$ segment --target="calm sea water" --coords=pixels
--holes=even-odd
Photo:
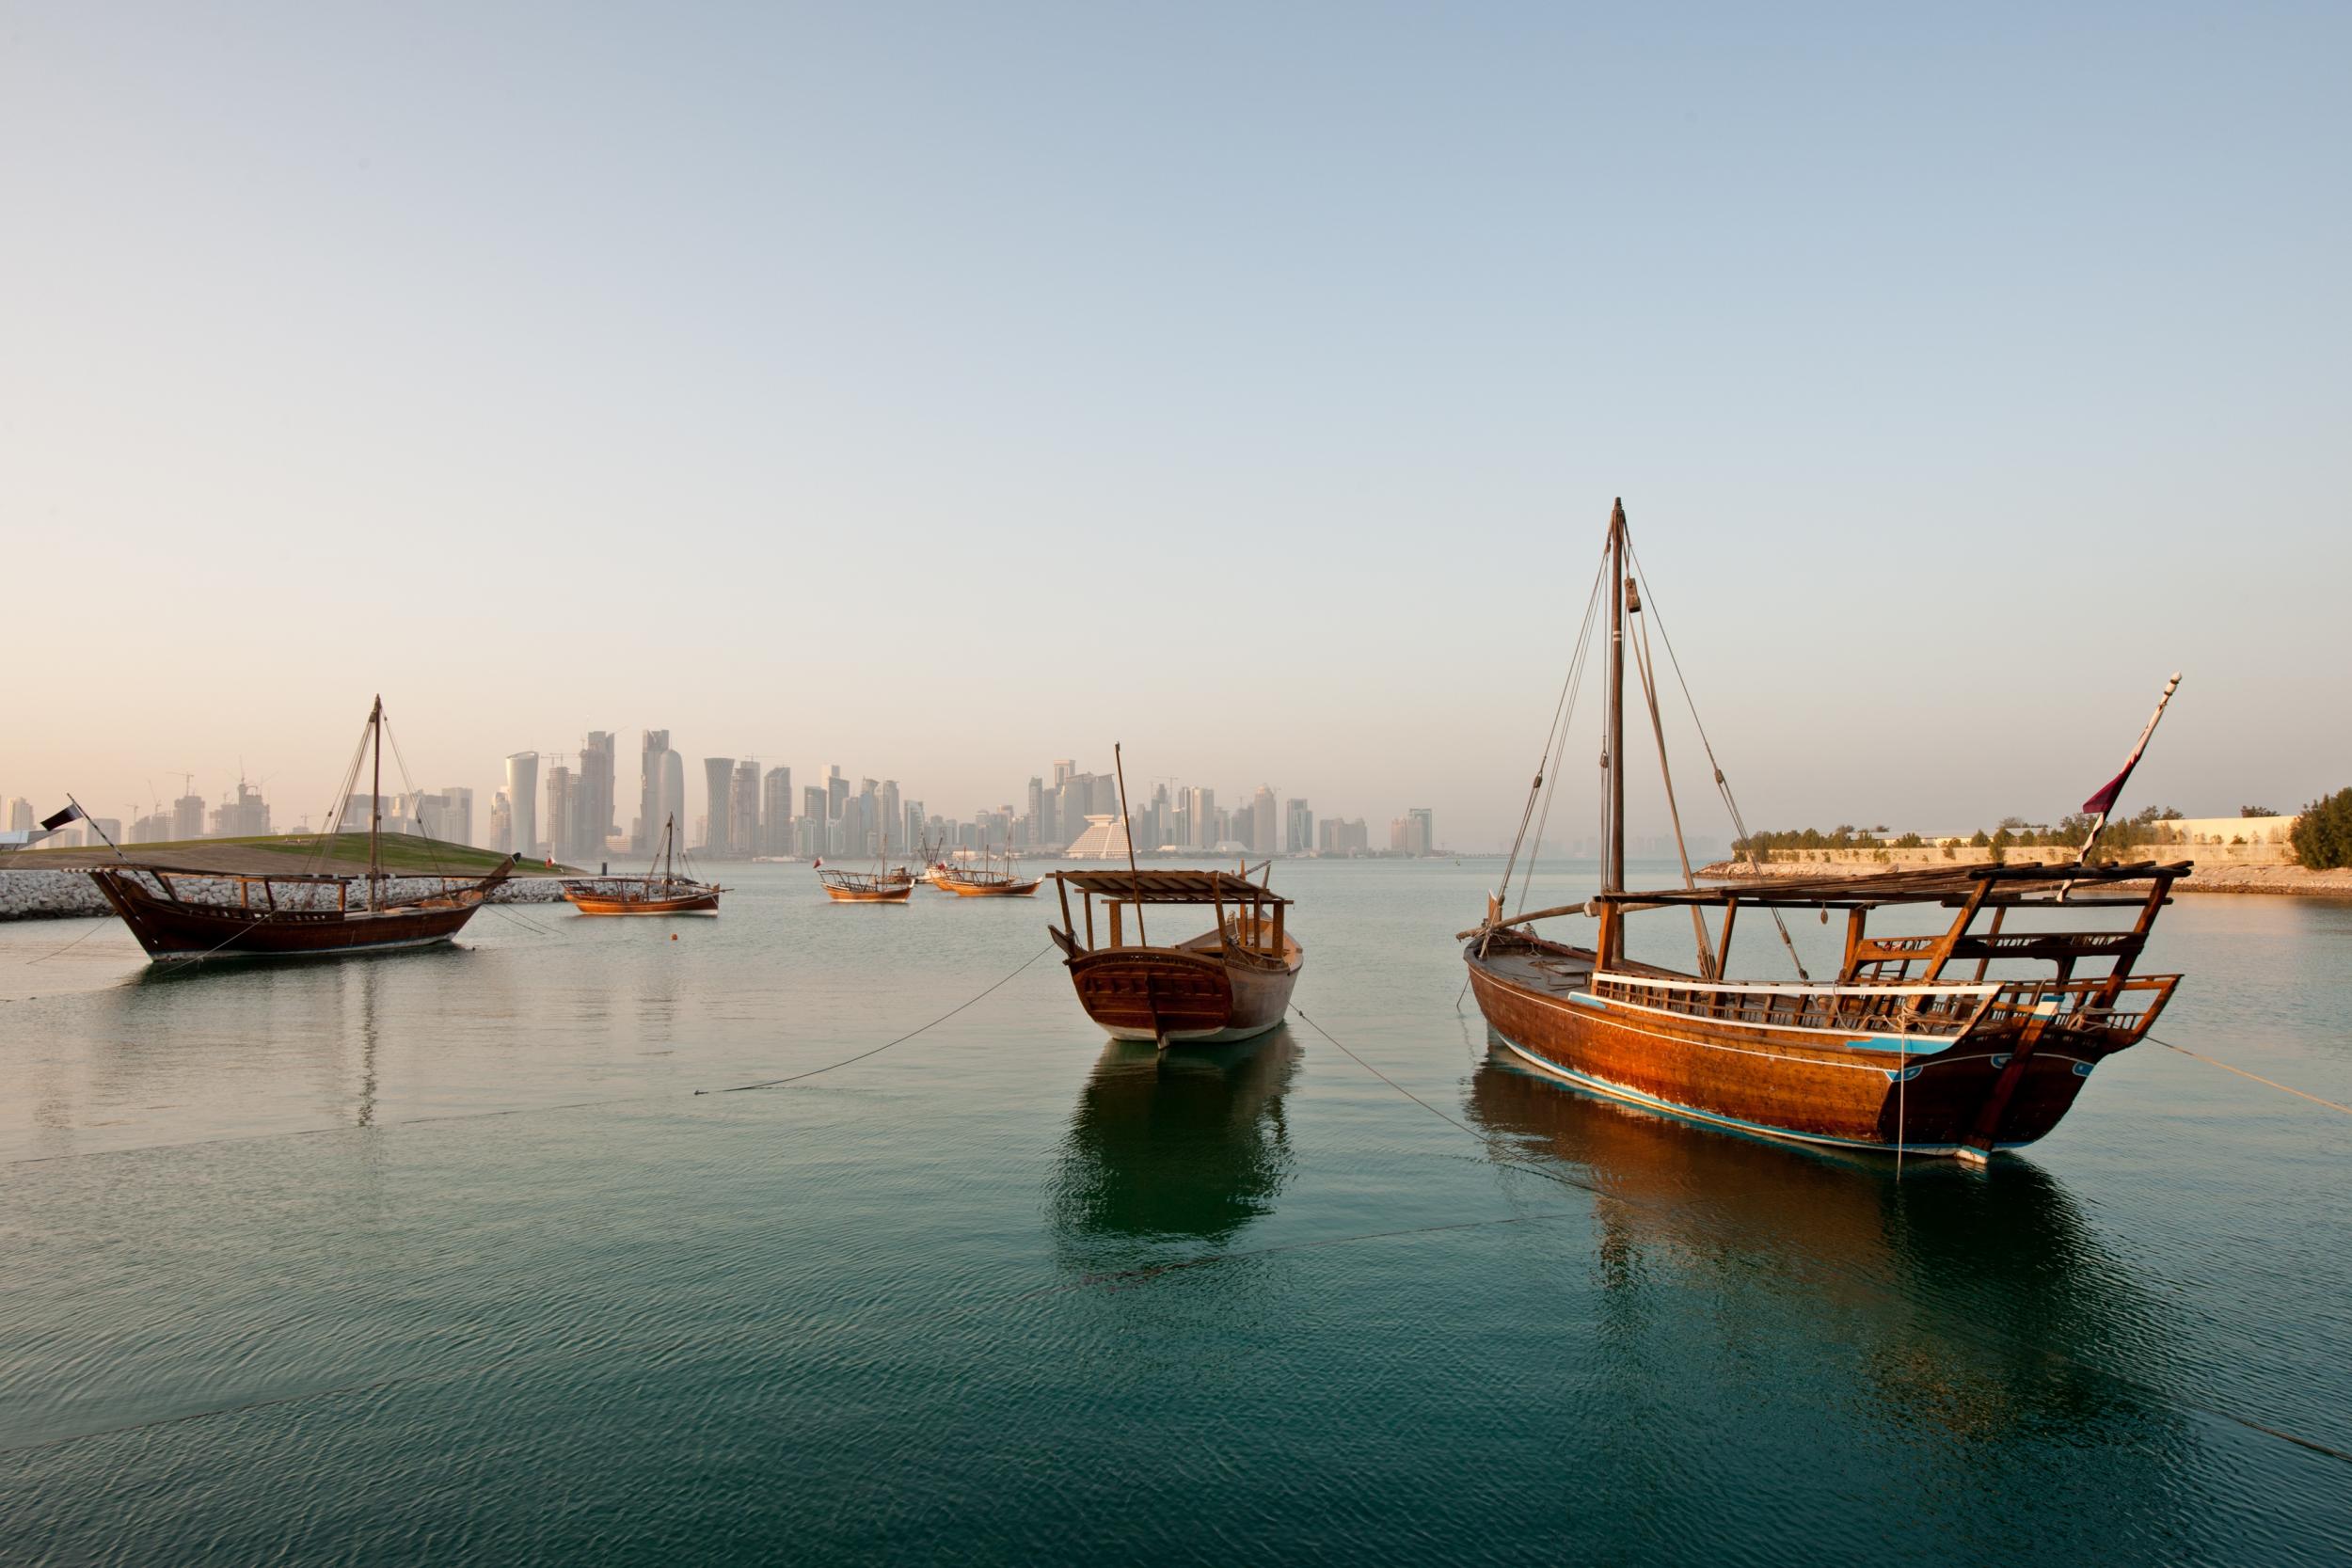
[[[1989,1171],[1825,1157],[1677,1124],[1582,1098],[1490,1058],[1449,935],[1475,919],[1497,864],[1281,864],[1308,962],[1296,998],[1307,1019],[1468,1131],[1408,1101],[1300,1021],[1254,1047],[1190,1056],[1108,1044],[1082,1020],[1058,963],[1044,958],[934,1029],[864,1061],[782,1088],[696,1094],[818,1068],[936,1019],[1040,953],[1053,900],[833,907],[804,867],[744,867],[718,921],[598,922],[543,908],[478,916],[459,949],[361,961],[165,974],[144,969],[121,929],[85,922],[0,926],[0,1560],[29,1562],[1233,1561],[2341,1562],[2352,1554],[2352,1120],[2149,1045],[2104,1066],[2054,1137]],[[2352,1101],[2352,905],[2185,897],[2161,922],[2153,966],[2190,974],[2160,1034],[2338,1101]],[[1776,975],[1770,925],[1750,919],[1743,966]],[[1680,940],[1668,915],[1647,917],[1661,958]],[[1797,928],[1817,958],[1838,933]]]

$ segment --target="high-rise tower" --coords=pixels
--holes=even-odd
[[[539,754],[535,752],[522,752],[508,755],[505,766],[506,792],[509,802],[513,852],[533,858],[539,854],[537,801],[539,784]]]
[[[640,811],[632,835],[635,849],[640,853],[649,852],[660,837],[664,818],[662,804],[663,757],[669,753],[669,731],[649,729],[641,733],[641,785]]]
[[[730,757],[707,757],[704,764],[706,770],[706,828],[703,847],[713,855],[729,853],[731,846],[730,833],[731,822],[730,802],[735,759]]]

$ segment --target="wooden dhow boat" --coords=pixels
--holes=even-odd
[[[1249,1039],[1281,1023],[1304,958],[1299,942],[1284,928],[1289,901],[1247,876],[1216,870],[1053,871],[1061,900],[1063,925],[1047,932],[1064,957],[1081,1005],[1090,1018],[1115,1038],[1170,1044]],[[1164,906],[1206,907],[1215,912],[1212,929],[1169,945],[1149,942],[1144,911]],[[1105,906],[1106,923],[1099,947],[1095,906],[1098,896]],[[1073,919],[1069,897],[1074,890],[1083,899],[1083,925]]]
[[[725,888],[676,874],[674,816],[665,820],[662,842],[644,876],[566,879],[562,884],[564,897],[583,915],[660,915],[717,912],[720,895]]]
[[[1022,878],[1015,869],[1011,848],[1008,846],[1001,869],[991,856],[979,865],[957,864],[945,860],[935,861],[930,869],[930,879],[935,887],[961,897],[1033,897],[1042,883],[1042,877]]]
[[[889,866],[886,832],[881,843],[882,852],[870,873],[826,868],[821,858],[813,863],[823,889],[829,897],[837,902],[899,904],[909,903],[914,884],[914,873],[907,866]]]
[[[1735,886],[1696,886],[1683,854],[1683,886],[1653,893],[1626,890],[1623,671],[1630,654],[1644,685],[1677,845],[1681,837],[1665,752],[1640,574],[1620,502],[1586,624],[1607,585],[1604,847],[1600,893],[1590,901],[1504,917],[1511,870],[1479,927],[1462,933],[1470,988],[1500,1043],[1528,1064],[1596,1093],[1716,1126],[1806,1143],[1979,1160],[2035,1142],[2059,1122],[2098,1064],[2146,1036],[2181,977],[2135,974],[2155,917],[2189,863],[2088,864],[2098,833],[2164,709],[2162,701],[2122,772],[2083,808],[2095,818],[2074,865],[1958,865],[1836,879],[1755,879]],[[1734,920],[1746,908],[1770,911],[1798,974],[1794,981],[1738,981],[1726,974]],[[1696,959],[1687,972],[1628,958],[1628,916],[1674,908],[1689,912]],[[1846,914],[1842,956],[1835,977],[1818,982],[1806,974],[1781,916],[1788,910]],[[1872,936],[1869,916],[1899,905],[1952,911],[1941,931]],[[1520,833],[1565,744],[1575,683],[1573,665]],[[1538,937],[1532,923],[1579,913],[1598,922],[1589,947]],[[2062,915],[2129,910],[2129,926],[2103,930]],[[1726,784],[1723,789],[1736,830],[1746,835]]]
[[[381,766],[384,716],[380,696],[374,701],[340,799],[348,803],[359,759],[373,747],[373,771],[369,830],[369,867],[363,876],[308,873],[243,873],[124,863],[87,872],[105,899],[154,961],[370,954],[431,945],[452,940],[514,870],[516,855],[478,879],[437,877],[438,892],[419,897],[388,898],[381,849]],[[206,896],[225,884],[235,888],[235,903]],[[340,827],[340,811],[328,835]]]

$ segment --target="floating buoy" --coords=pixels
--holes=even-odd
[[[678,941],[677,933],[672,932],[670,938],[674,942]]]

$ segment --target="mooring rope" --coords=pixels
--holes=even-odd
[[[977,993],[946,1012],[902,1036],[858,1053],[820,1067],[785,1077],[713,1089],[695,1089],[694,1096],[730,1093],[775,1087],[803,1081],[871,1057],[914,1038],[963,1011],[1001,988],[1053,950],[1050,943]]]
[[[2352,1115],[2352,1107],[2291,1086],[2151,1035],[2144,1037],[2153,1043],[2256,1082],[2344,1114]]]

